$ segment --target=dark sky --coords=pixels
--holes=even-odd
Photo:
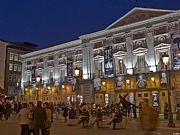
[[[109,25],[122,16],[134,7],[137,6],[136,0],[0,0],[0,39],[3,39],[14,42],[31,42],[39,45],[41,48],[44,47],[61,43],[72,40],[78,38],[78,36],[89,33],[104,29]],[[138,0],[139,7],[146,7],[168,9],[180,9],[180,0]]]

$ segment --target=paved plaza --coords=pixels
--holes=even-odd
[[[128,124],[126,129],[115,130],[111,130],[113,129],[109,127],[107,128],[102,128],[98,129],[96,126],[84,128],[83,129],[81,125],[75,126],[68,126],[67,123],[64,123],[64,120],[61,118],[57,119],[55,119],[54,122],[53,128],[51,132],[51,135],[112,135],[110,134],[115,135],[180,135],[180,121],[175,121],[176,123],[176,127],[174,128],[168,128],[167,125],[167,121],[163,120],[160,120],[160,122],[159,126],[156,131],[151,132],[147,131],[144,131],[139,128],[139,123],[137,119],[136,120],[134,119],[130,121],[128,121]],[[15,117],[11,117],[8,121],[6,120],[0,121],[0,135],[20,135],[20,127],[18,121]]]

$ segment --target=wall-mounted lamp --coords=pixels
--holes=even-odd
[[[153,85],[156,85],[155,78],[156,77],[151,77],[151,81],[155,84]]]
[[[129,86],[130,84],[130,80],[126,80],[126,82]]]
[[[107,85],[105,81],[102,82],[102,86],[104,86],[107,90]]]

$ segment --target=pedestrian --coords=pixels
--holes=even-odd
[[[93,126],[96,122],[97,124],[98,129],[99,127],[99,122],[103,120],[103,113],[101,109],[99,108],[97,111],[96,119],[91,125]]]
[[[154,108],[150,107],[148,100],[149,99],[144,99],[143,107],[142,110],[142,114],[141,114],[142,116],[140,118],[142,129],[146,130],[150,131],[148,130],[152,131],[156,129],[158,122],[157,112]]]
[[[29,103],[30,117],[29,115],[30,119],[29,128],[30,135],[32,133],[34,135],[35,135],[35,129],[33,123],[33,114],[35,107],[33,103],[34,102],[29,102]]]
[[[42,102],[41,101],[37,101],[37,106],[34,110],[33,115],[33,123],[35,130],[35,135],[39,135],[39,131],[41,130],[42,135],[46,135],[45,128],[46,114],[45,110],[42,106]]]
[[[11,114],[11,105],[8,101],[5,106],[5,116],[6,120],[8,120]]]
[[[29,131],[29,127],[30,119],[29,120],[30,111],[27,107],[27,103],[23,103],[22,106],[22,108],[17,115],[18,118],[20,122],[21,130],[21,135],[30,135]]]
[[[65,122],[67,122],[68,110],[67,106],[66,106],[62,109],[63,111],[63,116],[65,120]]]
[[[1,121],[3,117],[4,107],[3,103],[0,101],[0,119]]]
[[[45,129],[46,135],[50,135],[50,130],[52,126],[52,112],[50,108],[48,107],[48,103],[46,102],[44,103],[43,104],[43,108],[45,109],[46,115],[45,125]]]

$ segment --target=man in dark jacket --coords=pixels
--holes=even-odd
[[[0,119],[1,121],[3,116],[4,110],[4,106],[2,102],[0,100]]]
[[[33,122],[35,129],[35,135],[39,135],[39,131],[41,128],[41,131],[42,135],[43,135],[47,134],[45,132],[45,126],[46,114],[45,109],[41,106],[42,102],[40,101],[37,102],[37,106],[34,110],[33,115]]]

